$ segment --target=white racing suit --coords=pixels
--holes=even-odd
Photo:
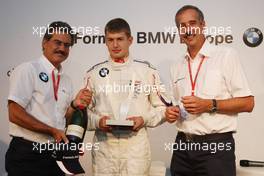
[[[165,106],[159,97],[160,93],[165,91],[164,85],[161,84],[159,76],[156,70],[147,62],[133,60],[129,58],[125,63],[116,63],[111,59],[93,66],[87,73],[86,77],[87,87],[92,90],[93,94],[92,102],[89,106],[88,111],[89,120],[88,125],[88,130],[95,130],[94,143],[99,143],[98,148],[93,148],[92,153],[92,159],[93,175],[98,176],[122,176],[126,175],[133,176],[147,176],[149,171],[151,160],[150,146],[147,131],[147,127],[154,127],[164,122]],[[118,132],[104,132],[99,129],[99,121],[102,116],[108,116],[112,119],[120,119],[120,104],[129,101],[129,105],[127,117],[136,116],[141,116],[144,120],[144,127],[137,132],[124,133]],[[132,89],[128,89],[129,86],[134,88]]]

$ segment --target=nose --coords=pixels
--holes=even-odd
[[[58,48],[56,49],[63,50],[64,51],[69,49],[70,45],[71,44],[66,42],[60,41],[56,41],[54,42],[56,47]]]
[[[65,45],[67,44],[61,43],[59,46],[59,50],[65,51],[69,48]]]
[[[186,25],[186,30],[189,31],[191,31],[192,26],[189,24]]]
[[[113,45],[115,48],[118,47],[118,43],[117,40],[114,40],[113,43]]]

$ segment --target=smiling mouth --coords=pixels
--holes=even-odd
[[[58,53],[54,53],[57,55],[63,57],[65,57],[66,54],[57,52]]]
[[[186,40],[190,40],[192,39],[197,35],[195,33],[187,32],[186,32],[184,36],[185,41]]]

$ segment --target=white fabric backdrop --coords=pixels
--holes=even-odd
[[[160,72],[163,81],[167,84],[169,80],[169,74],[168,69],[171,63],[177,60],[181,54],[185,51],[185,47],[179,44],[179,39],[177,35],[174,43],[137,43],[137,32],[150,32],[154,35],[158,32],[164,32],[169,26],[174,27],[174,16],[177,10],[182,6],[186,4],[190,4],[197,5],[204,12],[206,21],[208,26],[225,27],[231,26],[233,42],[229,44],[225,42],[220,45],[232,46],[238,50],[247,76],[252,90],[255,96],[256,104],[253,113],[249,114],[246,113],[239,116],[239,123],[238,132],[236,135],[236,147],[237,161],[241,158],[245,158],[257,160],[264,160],[264,154],[263,150],[264,144],[263,136],[264,132],[263,124],[264,104],[264,69],[262,68],[264,64],[264,60],[261,55],[264,50],[264,43],[255,48],[251,48],[245,45],[242,38],[244,31],[251,27],[256,27],[264,33],[263,12],[264,2],[260,0],[242,1],[237,0],[231,1],[224,0],[220,1],[202,0],[204,1],[182,1],[168,0],[164,1],[144,0],[125,1],[119,0],[106,1],[100,0],[78,1],[62,0],[54,1],[50,0],[44,1],[40,1],[28,0],[24,1],[14,0],[1,0],[0,5],[1,32],[0,35],[1,43],[0,54],[1,62],[0,66],[1,70],[0,79],[1,83],[0,100],[1,107],[0,132],[0,175],[4,175],[4,156],[10,140],[8,133],[8,122],[7,103],[6,99],[8,92],[8,79],[7,72],[20,63],[40,57],[41,51],[41,42],[42,38],[33,34],[36,27],[45,26],[51,22],[57,20],[65,21],[76,27],[91,27],[102,34],[105,23],[113,18],[121,17],[127,20],[131,27],[134,37],[134,43],[131,48],[131,52],[136,58],[150,61]],[[86,70],[95,64],[107,58],[107,51],[105,45],[96,43],[84,44],[80,39],[72,50],[70,56],[64,66],[66,72],[70,75],[73,80],[76,92],[81,86],[83,77]],[[165,150],[165,143],[173,142],[176,134],[174,125],[165,124],[160,127],[150,130],[150,137],[153,160],[164,161],[167,167],[170,165],[171,152]],[[87,176],[91,171],[90,151],[86,151],[86,153],[82,160],[83,165],[87,171]],[[86,143],[91,141],[92,132],[88,132],[86,138]]]

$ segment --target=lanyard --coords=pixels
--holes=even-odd
[[[205,58],[205,56],[203,56],[198,67],[195,77],[195,78],[193,81],[192,73],[191,69],[190,58],[188,58],[188,65],[189,73],[191,82],[192,92],[191,90],[191,95],[194,96],[195,86],[196,86],[196,82],[200,69]]]
[[[53,87],[54,93],[54,97],[57,102],[58,96],[58,91],[60,79],[60,75],[58,72],[57,79],[57,83],[55,79],[55,74],[53,69],[52,74]]]

